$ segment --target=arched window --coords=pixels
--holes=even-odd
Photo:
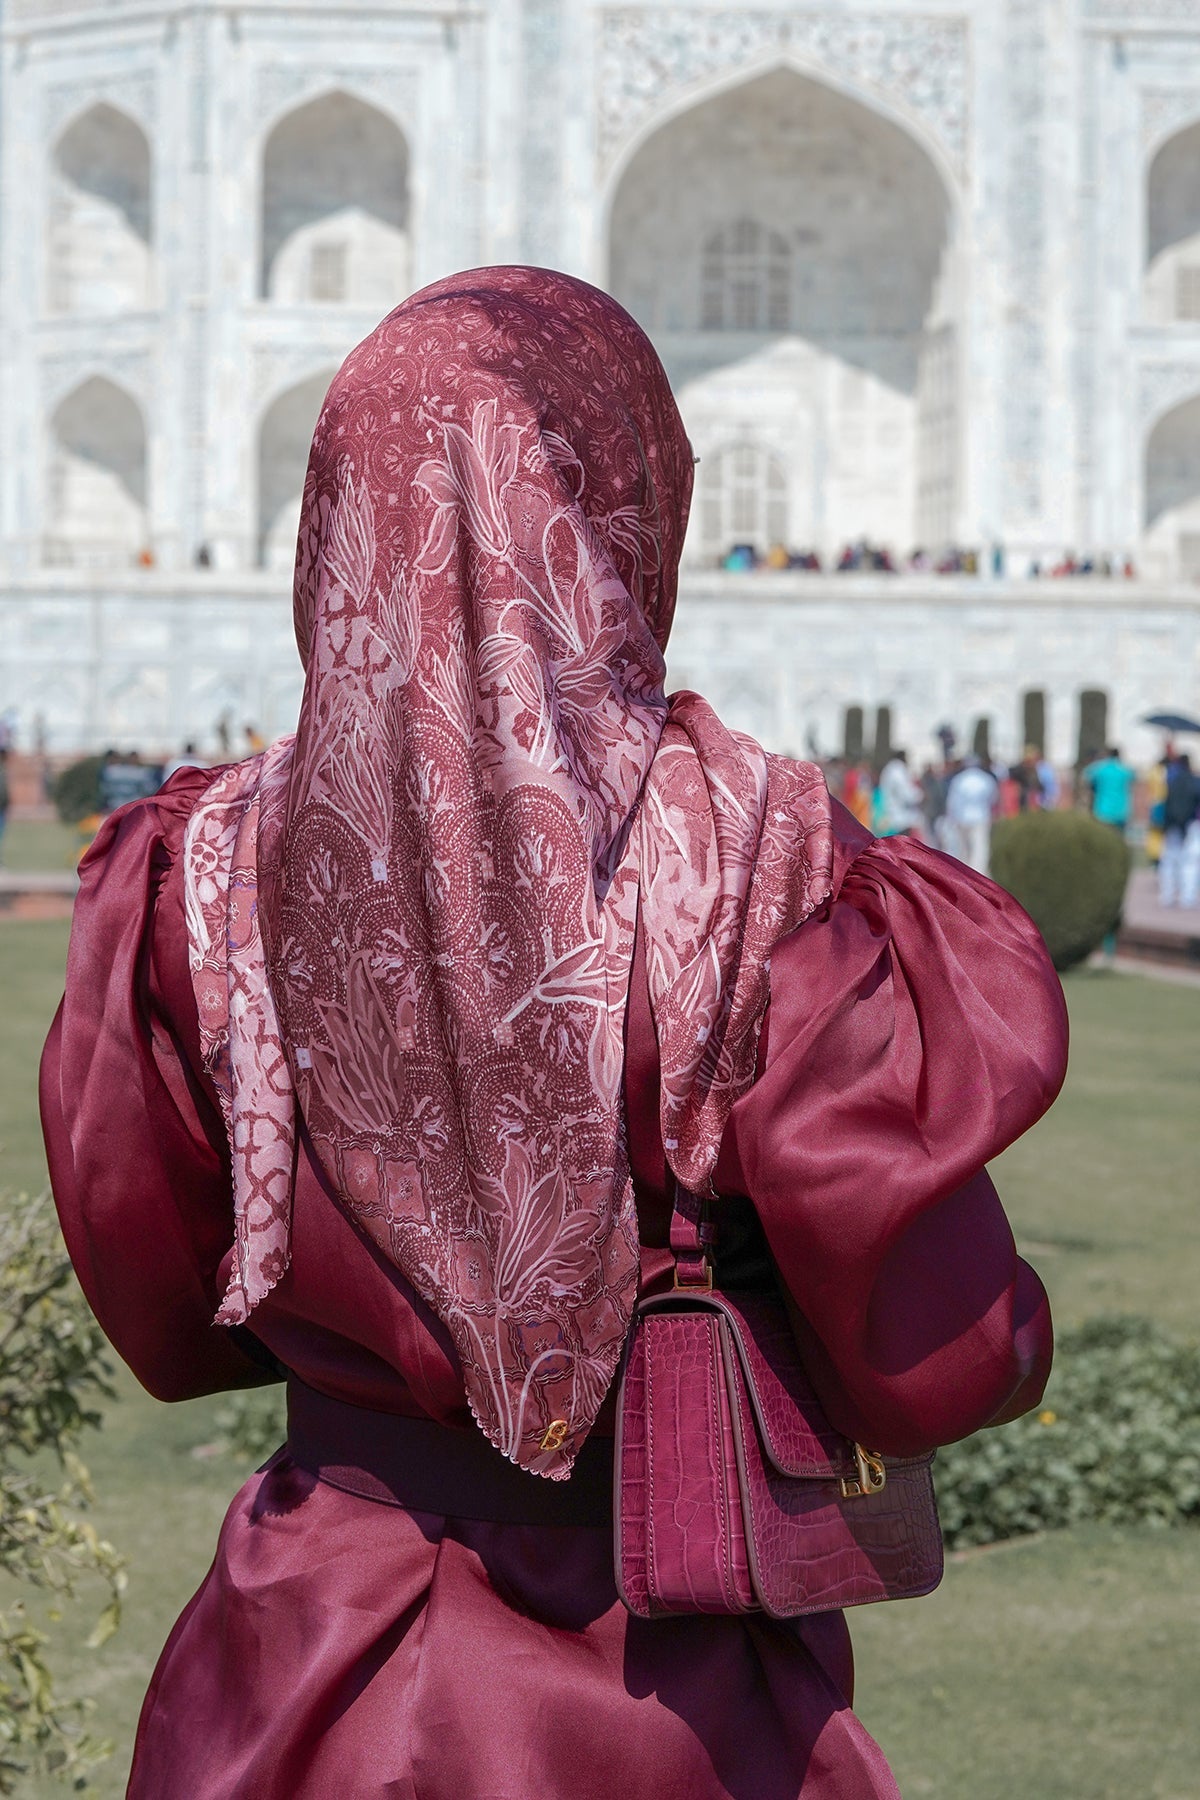
[[[1162,146],[1151,164],[1147,185],[1147,260],[1146,295],[1147,312],[1154,323],[1200,322],[1200,121],[1177,133]]]
[[[791,262],[786,238],[751,219],[740,219],[711,233],[704,241],[701,266],[701,327],[706,330],[731,331],[787,330],[791,322]]]
[[[50,565],[102,569],[131,565],[149,552],[146,481],[146,436],[141,410],[129,394],[104,377],[90,377],[73,390],[56,408],[51,423],[43,549],[44,560]]]
[[[96,104],[69,126],[54,147],[51,170],[51,210],[48,232],[48,307],[54,312],[108,312],[146,307],[151,300],[151,151],[146,135],[130,117],[108,104]]]
[[[1145,530],[1141,561],[1146,574],[1153,579],[1200,579],[1200,395],[1172,409],[1156,422],[1147,442],[1145,462]]]
[[[291,569],[295,560],[300,507],[312,436],[320,409],[335,371],[328,369],[293,386],[277,397],[264,414],[259,433],[258,462],[258,560],[262,566],[282,571]]]
[[[750,443],[739,443],[700,463],[700,517],[702,552],[709,561],[719,559],[733,544],[751,544],[762,554],[773,544],[786,544],[788,537],[787,485],[785,468],[777,455]]]
[[[293,304],[360,305],[386,311],[406,296],[411,287],[407,143],[401,130],[379,110],[342,92],[332,92],[307,103],[285,117],[271,132],[264,149],[261,284],[262,295]]]

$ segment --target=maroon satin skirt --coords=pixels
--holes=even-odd
[[[757,1616],[643,1621],[629,1616],[615,1595],[609,1524],[508,1520],[507,1473],[481,1475],[474,1444],[462,1463],[464,1435],[324,1401],[309,1390],[293,1408],[290,1443],[241,1489],[226,1516],[212,1570],[171,1633],[144,1704],[128,1793],[135,1800],[584,1800],[898,1800],[898,1790],[878,1747],[850,1710],[850,1640],[840,1613],[783,1624]],[[546,1500],[559,1484],[538,1484],[533,1505],[594,1509],[607,1451],[600,1445],[573,1501]],[[436,1496],[447,1511],[417,1510],[402,1495]]]

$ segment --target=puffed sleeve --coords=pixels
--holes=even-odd
[[[181,857],[185,820],[211,778],[210,770],[185,769],[150,799],[135,802],[109,816],[81,865],[68,957],[65,993],[42,1056],[40,1100],[51,1182],[67,1246],[85,1294],[114,1347],[149,1391],[161,1399],[180,1399],[269,1379],[247,1334],[235,1334],[212,1324],[221,1290],[221,1266],[233,1242],[231,1190],[222,1120],[201,1073],[198,1026],[188,964]]]
[[[892,1455],[917,1452],[1026,1410],[1040,1397],[1052,1355],[1049,1310],[1040,1280],[1016,1254],[1012,1233],[984,1165],[1047,1111],[1066,1074],[1067,1025],[1063,991],[1035,927],[1010,895],[955,860],[909,839],[874,840],[839,808],[839,882],[832,902],[776,947],[771,966],[771,1000],[758,1080],[734,1109],[729,1131],[743,1177],[797,1311],[809,1366],[831,1416],[846,1434]]]

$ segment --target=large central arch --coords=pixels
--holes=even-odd
[[[953,275],[954,202],[934,159],[907,130],[861,101],[791,68],[776,68],[721,90],[662,123],[629,158],[613,198],[609,222],[609,286],[649,330],[662,354],[701,459],[719,459],[732,445],[755,445],[786,468],[788,533],[792,543],[831,552],[862,536],[899,550],[949,540],[954,532],[958,457],[956,287]],[[709,562],[724,546],[707,541],[702,520],[727,517],[729,508],[715,504],[697,513],[688,554]]]

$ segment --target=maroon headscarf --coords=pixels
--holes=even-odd
[[[731,1104],[752,1079],[771,945],[828,895],[831,853],[828,800],[819,774],[727,731],[696,695],[663,696],[664,659],[691,486],[692,454],[657,355],[635,322],[609,297],[560,273],[508,267],[454,276],[408,299],[351,354],[333,382],[316,429],[303,503],[295,585],[296,631],[308,678],[296,736],[218,778],[188,833],[189,936],[206,1053],[226,1106],[234,1158],[238,1243],[223,1319],[243,1319],[288,1267],[293,1096],[340,1203],[449,1326],[478,1424],[507,1457],[540,1474],[565,1476],[613,1377],[636,1295],[640,1253],[622,1124],[622,1031],[639,898],[662,1062],[664,1141],[675,1172],[692,1188],[708,1181]]]

